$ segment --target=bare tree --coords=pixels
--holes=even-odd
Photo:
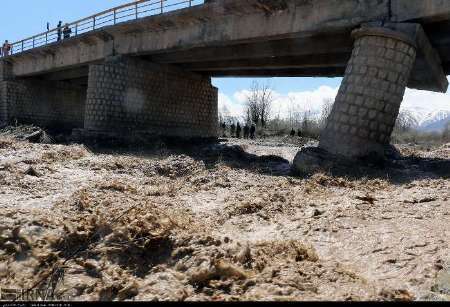
[[[259,105],[260,103],[261,121],[262,127],[266,127],[266,125],[270,117],[271,109],[273,100],[273,92],[271,87],[269,84],[265,84],[261,86],[260,93],[260,100]]]
[[[296,120],[297,114],[295,113],[298,113],[296,109],[295,103],[295,99],[293,97],[289,97],[288,116],[288,121],[290,128],[294,128],[293,127],[298,125],[298,123]]]
[[[225,118],[224,113],[222,109],[219,109],[218,114],[218,118],[219,124],[221,124],[225,122]]]
[[[418,122],[410,111],[406,110],[401,110],[397,118],[396,123],[395,130],[399,131],[400,132],[407,132],[417,127],[418,126]]]
[[[247,108],[246,112],[247,114],[247,118],[250,118],[252,122],[258,125],[260,121],[261,115],[261,113],[259,103],[259,85],[255,80],[250,88],[250,92],[247,96]]]
[[[229,117],[230,117],[230,113],[228,109],[224,104],[219,110],[218,114],[219,120],[220,123],[227,122]]]
[[[301,128],[303,133],[309,133],[310,126],[311,120],[311,114],[309,110],[303,113],[302,128]]]
[[[321,129],[324,129],[327,123],[328,117],[330,116],[333,106],[334,102],[333,99],[329,98],[325,98],[323,101],[323,105],[320,117],[319,124]]]
[[[262,85],[256,81],[254,81],[250,89],[250,92],[247,96],[247,118],[249,118],[256,124],[260,123],[262,127],[266,127],[268,121],[270,117],[272,103],[273,101],[273,92],[271,87],[268,83]]]

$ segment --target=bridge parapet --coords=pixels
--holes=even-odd
[[[68,34],[68,38],[72,38],[83,34],[111,26],[155,15],[163,14],[169,12],[198,5],[203,4],[204,0],[137,0],[96,14],[67,24],[69,30]],[[65,25],[64,25],[13,43],[11,45],[10,55],[14,55],[19,54],[25,51],[57,43],[65,39],[63,33]]]

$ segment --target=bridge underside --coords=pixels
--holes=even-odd
[[[295,0],[214,0],[200,6],[98,29],[68,40],[23,52],[9,59],[14,63],[14,76],[23,77],[49,73],[74,67],[86,66],[103,61],[106,57],[118,54],[145,58],[155,63],[176,65],[186,70],[216,77],[237,76],[324,76],[329,77],[344,76],[346,64],[350,58],[353,45],[350,33],[362,24],[375,21],[401,23],[417,23],[422,25],[427,38],[440,60],[444,75],[450,74],[450,4],[444,0],[339,0],[317,0],[313,1]],[[430,83],[428,60],[420,47],[408,87],[435,90],[441,85]]]

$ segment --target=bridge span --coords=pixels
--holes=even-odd
[[[58,41],[57,28],[12,44],[12,54],[0,59],[0,124],[16,120],[20,122],[77,129],[89,134],[103,133],[125,135],[139,131],[163,135],[212,137],[217,135],[217,89],[211,85],[211,77],[272,76],[344,77],[327,126],[321,137],[320,147],[333,153],[351,157],[363,156],[373,152],[382,154],[384,145],[389,141],[406,87],[442,92],[448,90],[447,76],[450,71],[450,0],[238,0],[140,0],[70,23],[72,37]]]

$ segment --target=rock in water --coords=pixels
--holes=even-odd
[[[316,172],[320,170],[326,170],[334,166],[332,161],[336,159],[323,149],[316,147],[307,147],[298,152],[293,162],[293,170],[300,173],[307,174],[311,174]]]
[[[43,132],[42,130],[38,130],[38,131],[32,133],[24,137],[24,140],[28,140],[31,143],[40,143],[41,140],[43,136]]]
[[[25,174],[31,176],[35,177],[39,177],[41,176],[40,173],[37,172],[33,167],[29,167],[25,172]]]

